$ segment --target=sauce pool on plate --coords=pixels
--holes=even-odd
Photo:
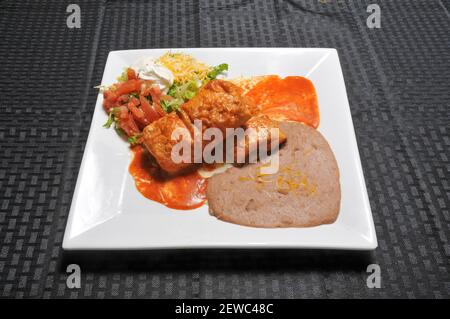
[[[160,177],[157,170],[152,164],[143,147],[135,145],[132,149],[134,156],[129,168],[129,171],[135,180],[135,184],[139,192],[147,198],[158,202],[170,208],[182,210],[188,210],[197,208],[203,205],[206,201],[206,193],[207,179],[200,176],[197,172],[193,172],[183,175],[167,178]]]
[[[269,116],[273,119],[281,121],[295,121],[302,122],[314,128],[318,127],[320,119],[317,96],[314,86],[310,80],[300,76],[289,76],[282,79],[278,76],[272,75],[266,77],[254,86],[246,95],[254,100],[255,103],[261,107],[261,113]]]

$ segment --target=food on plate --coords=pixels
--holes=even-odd
[[[194,132],[194,121],[200,121],[203,129],[212,128],[217,128],[226,134],[226,128],[237,128],[242,126],[246,123],[255,128],[261,126],[261,130],[257,130],[258,136],[250,143],[254,143],[261,139],[267,139],[267,126],[270,120],[250,120],[250,117],[256,113],[257,109],[252,102],[241,94],[242,90],[230,82],[222,80],[211,80],[199,90],[198,94],[189,101],[183,104],[179,111],[171,113],[146,126],[143,132],[143,143],[162,169],[169,174],[177,174],[186,171],[187,168],[194,166],[194,159],[189,155],[190,163],[181,162],[176,164],[171,158],[173,147],[182,140],[189,145],[189,148],[193,150]],[[184,132],[190,134],[180,134],[178,139],[173,139],[173,134],[177,129],[184,130]],[[223,141],[216,141],[217,145]]]
[[[320,121],[317,97],[314,86],[310,80],[300,76],[289,76],[282,78],[276,75],[262,75],[223,80],[224,72],[228,70],[228,63],[210,66],[187,54],[169,52],[159,57],[143,57],[124,70],[118,78],[118,82],[106,87],[100,87],[103,97],[103,106],[108,115],[108,119],[104,126],[108,128],[113,126],[120,135],[128,139],[134,156],[129,168],[137,189],[143,196],[171,208],[186,210],[197,208],[208,202],[210,214],[224,221],[254,227],[306,227],[335,222],[339,212],[340,200],[339,170],[333,154],[327,142],[316,129]],[[279,169],[269,174],[264,170],[268,163],[263,161],[278,158]],[[220,137],[202,139],[197,144],[198,132],[201,139],[207,130],[220,133]],[[181,144],[185,146],[182,150],[183,160],[172,157]],[[196,158],[198,148],[202,157],[208,149],[212,161]],[[220,153],[222,161],[216,161]]]
[[[194,97],[202,87],[228,69],[228,64],[223,64],[213,67],[208,67],[190,56],[180,53],[169,53],[157,59],[150,57],[141,58],[130,67],[126,68],[118,78],[118,82],[106,87],[102,85],[98,87],[103,94],[103,106],[109,117],[104,126],[109,129],[113,124],[118,134],[127,138],[131,145],[142,144],[142,130],[148,125],[169,113],[178,110],[181,105]],[[180,71],[184,69],[189,71]]]
[[[208,77],[213,68],[189,55],[179,52],[168,52],[156,59],[157,63],[161,65],[170,70],[173,75],[176,82],[181,84],[193,81],[205,81]]]
[[[128,68],[120,78],[122,82],[116,83],[107,88],[103,88],[103,97],[104,95],[103,107],[109,115],[104,127],[108,128],[113,125],[119,135],[127,137],[129,142],[133,145],[139,142],[143,128],[166,114],[160,104],[162,98],[168,98],[161,90],[158,85],[154,85],[152,81],[139,79],[133,69]]]
[[[152,84],[158,86],[165,94],[174,83],[174,76],[172,72],[154,58],[152,57],[143,57],[134,63],[131,67],[139,79],[145,80],[152,81]]]
[[[134,179],[136,188],[144,197],[162,204],[170,208],[181,210],[191,210],[200,207],[206,203],[206,192],[207,180],[196,171],[191,171],[187,173],[169,177],[162,174],[159,168],[154,162],[152,158],[144,148],[140,146],[136,146],[132,148],[133,158],[129,168],[130,173]]]
[[[175,130],[182,130],[187,133],[190,132],[186,125],[178,116],[175,111],[148,125],[144,128],[142,141],[144,145],[157,162],[162,170],[172,175],[181,173],[193,165],[189,163],[173,163],[171,156],[172,150],[174,146],[181,141],[189,144],[191,148],[193,144],[193,139],[190,134],[180,135],[178,139],[173,139],[172,136]]]
[[[226,128],[236,128],[242,126],[249,120],[252,115],[256,114],[257,109],[253,101],[243,96],[242,89],[228,81],[222,80],[212,80],[202,87],[196,96],[181,106],[181,110],[184,111],[192,124],[196,120],[201,121],[203,128],[218,128],[225,133]]]
[[[249,159],[253,162],[253,158],[249,158],[253,155],[256,160],[258,157],[258,146],[266,148],[269,152],[277,146],[283,144],[286,140],[286,136],[283,131],[279,129],[279,122],[274,120],[263,114],[259,114],[254,116],[247,121],[244,126],[245,129],[253,129],[254,134],[247,134],[242,142],[237,144],[233,149],[234,154],[233,159],[233,163],[238,164],[242,164],[242,162],[238,161],[239,157],[238,153],[242,152],[247,163]],[[276,129],[278,134],[278,145],[272,143],[273,136],[272,135],[272,129]]]
[[[276,121],[272,119],[268,116],[264,114],[260,114],[251,118],[250,120],[245,123],[245,128],[250,129],[254,129],[256,132],[256,136],[246,142],[246,149],[248,149],[251,144],[256,144],[262,141],[266,141],[269,148],[270,148],[272,138],[272,134],[271,129],[278,129],[278,133],[279,143],[281,144],[285,142],[287,138],[283,131],[280,128],[280,122]]]
[[[337,219],[340,206],[340,194],[339,172],[336,160],[330,147],[322,135],[314,129],[304,124],[292,122],[284,122],[279,125],[288,138],[285,144],[279,151],[280,167],[276,174],[261,174],[262,163],[252,164],[241,167],[232,167],[222,174],[215,175],[209,178],[206,192],[210,214],[224,221],[254,227],[306,227],[332,223]]]
[[[242,76],[232,79],[228,80],[238,86],[243,90],[244,94],[246,94],[251,90],[261,81],[266,78],[271,77],[271,75],[263,75],[261,76],[244,77]]]
[[[279,76],[273,75],[264,77],[253,86],[246,95],[252,99],[261,109],[262,113],[268,115],[273,119],[281,121],[296,121],[305,123],[314,128],[318,127],[320,119],[318,105],[317,96],[314,86],[311,81],[303,77],[297,76],[289,76],[282,79]]]

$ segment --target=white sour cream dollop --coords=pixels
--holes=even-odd
[[[139,78],[146,80],[150,80],[154,82],[158,86],[165,94],[174,82],[174,77],[171,71],[162,65],[156,62],[154,57],[144,57],[135,62],[131,67],[136,73]]]

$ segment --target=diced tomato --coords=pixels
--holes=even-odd
[[[136,106],[136,107],[140,105],[140,100],[137,98],[133,96],[131,96],[128,101],[128,105],[131,105]]]
[[[159,103],[160,98],[162,94],[162,93],[161,89],[157,86],[152,86],[150,89],[150,93],[152,97],[153,102],[158,101]]]
[[[153,107],[161,117],[165,116],[167,114],[163,109],[159,103],[155,103],[154,102]]]
[[[103,96],[105,100],[108,99],[110,99],[112,94],[112,90],[110,89],[111,90],[107,90],[103,92]]]
[[[116,109],[115,114],[118,121],[119,127],[130,137],[136,134],[140,134],[140,130],[130,113],[127,107],[125,106],[121,106]]]
[[[160,104],[161,99],[169,99],[172,97],[165,96],[158,86],[154,86],[152,81],[138,79],[133,69],[129,68],[127,70],[128,81],[121,83],[114,84],[113,88],[103,93],[104,99],[103,105],[108,114],[114,108],[115,115],[119,126],[129,137],[139,133],[147,125],[166,115]],[[139,99],[131,95],[139,94]]]
[[[161,116],[153,106],[153,105],[150,104],[146,97],[145,97],[141,95],[140,98],[141,108],[143,112],[144,112],[146,117],[149,122],[150,123],[160,118]]]
[[[117,99],[116,95],[115,95],[112,91],[108,90],[103,93],[104,100],[103,103],[104,108],[109,114],[110,109],[115,106],[114,105]]]
[[[153,104],[154,109],[161,115],[159,116],[163,116],[166,114],[165,112],[160,105],[160,102],[162,94],[163,94],[159,87],[155,86],[152,86],[150,90],[150,94],[152,98]]]
[[[132,68],[128,68],[127,71],[127,76],[128,80],[138,79],[137,78],[135,71]]]
[[[150,124],[149,123],[149,121],[147,119],[145,114],[142,109],[138,108],[140,102],[137,98],[133,97],[134,98],[131,98],[127,105],[133,116],[136,121],[144,125]]]
[[[120,105],[128,103],[129,99],[129,95],[128,94],[124,94],[120,96],[119,96],[117,100],[117,104],[118,102],[119,104]]]
[[[121,105],[121,103],[117,104],[119,97],[121,102],[125,102],[122,97],[124,95],[128,96],[128,94],[135,92],[139,92],[141,84],[142,84],[142,80],[132,79],[126,82],[114,85],[114,90],[108,90],[104,92],[104,100],[103,105],[107,113],[113,107]]]
[[[120,84],[114,92],[117,96],[119,96],[125,94],[129,94],[135,91],[136,92],[138,92],[142,83],[142,80],[134,79],[133,79],[126,82]]]
[[[150,93],[153,83],[152,85],[152,81],[148,80],[143,81],[143,82],[141,86],[140,95],[146,96],[150,95]]]

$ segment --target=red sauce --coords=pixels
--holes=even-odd
[[[250,97],[261,107],[261,113],[268,115],[274,119],[282,121],[295,121],[302,122],[314,128],[318,127],[320,120],[317,97],[314,86],[311,81],[303,77],[297,76],[289,76],[283,79],[275,75],[267,77],[261,81],[252,89],[246,95]]]
[[[152,164],[142,146],[137,146],[132,148],[134,157],[130,165],[129,170],[135,181],[135,185],[140,193],[147,198],[158,202],[168,207],[176,209],[185,210],[193,209],[202,206],[206,200],[206,192],[207,180],[199,175],[197,172],[194,172],[174,177],[166,178],[161,177],[157,170]]]

